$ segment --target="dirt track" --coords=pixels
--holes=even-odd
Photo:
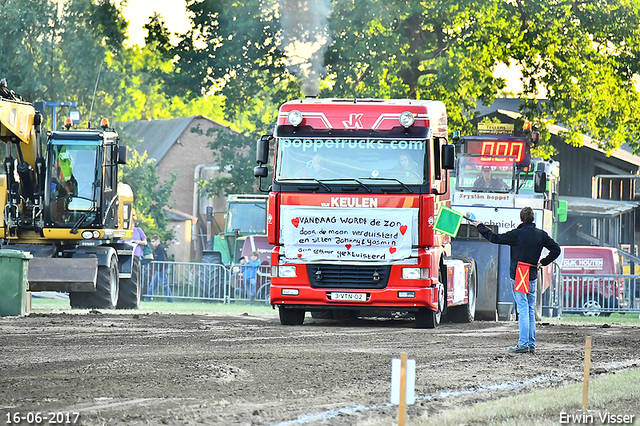
[[[389,405],[391,359],[406,351],[416,362],[416,404],[408,408],[407,419],[414,419],[424,413],[450,409],[454,402],[466,404],[579,380],[582,368],[585,335],[593,337],[592,370],[595,375],[610,370],[640,366],[640,328],[628,326],[577,326],[543,323],[538,326],[538,352],[534,355],[508,355],[505,348],[516,343],[517,323],[478,322],[470,324],[444,324],[435,330],[416,330],[411,321],[369,320],[338,322],[307,318],[304,326],[281,327],[275,310],[267,316],[238,316],[99,313],[35,315],[21,318],[0,318],[0,420],[6,425],[7,413],[79,413],[78,424],[89,425],[196,424],[219,425],[365,425],[377,419],[394,419],[398,408]],[[475,391],[445,396],[439,392],[469,390]],[[490,386],[507,383],[513,386]]]

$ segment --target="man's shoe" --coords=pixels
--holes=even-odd
[[[524,346],[524,347],[519,346],[515,346],[513,347],[509,347],[508,349],[508,353],[528,353],[530,352],[529,347]]]
[[[535,346],[529,346],[528,349],[529,349],[529,353],[534,354],[535,354]]]

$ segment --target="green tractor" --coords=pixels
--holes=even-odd
[[[242,253],[244,243],[247,237],[253,235],[267,235],[267,195],[255,194],[236,194],[227,196],[227,211],[225,217],[225,226],[223,232],[214,236],[208,250],[203,253],[203,257],[210,257],[210,263],[233,264],[239,263]]]

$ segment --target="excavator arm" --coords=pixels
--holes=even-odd
[[[6,80],[2,79],[0,83],[0,139],[5,145],[4,171],[5,175],[0,180],[0,191],[4,194],[0,199],[2,210],[2,216],[0,220],[0,238],[16,236],[19,224],[35,231],[43,228],[42,211],[45,167],[40,140],[40,133],[41,115],[34,108],[32,104],[25,102],[12,91],[7,89]]]

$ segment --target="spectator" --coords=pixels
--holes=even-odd
[[[259,268],[261,264],[260,260],[258,259],[259,255],[257,252],[252,252],[249,256],[249,260],[243,263],[242,270],[243,278],[246,292],[249,297],[250,304],[254,304],[256,291],[257,277],[257,273]]]
[[[136,255],[142,260],[144,256],[143,246],[147,246],[148,244],[147,238],[144,232],[141,228],[135,226],[136,221],[138,217],[134,209],[132,212],[132,218],[133,232],[131,240],[121,241],[135,246],[134,251],[134,255]]]
[[[168,260],[167,254],[163,246],[160,241],[160,237],[157,235],[151,236],[151,245],[154,251],[154,261],[163,263],[154,263],[154,275],[149,287],[149,292],[152,296],[155,292],[156,288],[162,285],[164,291],[163,291],[162,295],[167,296],[167,302],[172,303],[173,301],[171,289],[168,282],[168,269],[166,263]]]

